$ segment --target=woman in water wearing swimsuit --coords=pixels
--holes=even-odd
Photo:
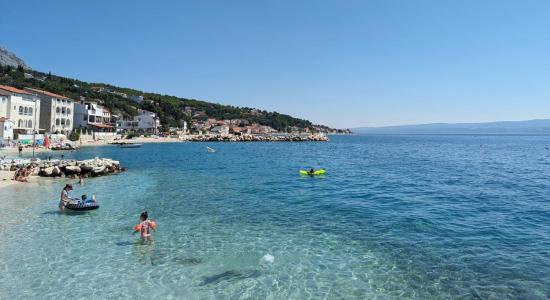
[[[66,204],[67,204],[73,200],[69,195],[69,192],[72,191],[72,185],[70,184],[66,184],[62,191],[60,196],[59,209],[62,211],[64,211]]]

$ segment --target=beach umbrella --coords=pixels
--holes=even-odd
[[[45,133],[44,136],[43,146],[46,148],[49,148],[49,141],[48,134]]]

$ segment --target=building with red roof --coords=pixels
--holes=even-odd
[[[27,91],[13,87],[4,85],[0,85],[0,116],[13,122],[13,129],[14,135],[19,133],[28,134],[39,130],[40,110],[40,99]]]
[[[43,90],[31,88],[25,88],[25,91],[34,95],[41,99],[40,122],[40,128],[41,128],[48,132],[55,133],[61,133],[67,135],[73,130],[74,116],[74,100],[68,97]]]

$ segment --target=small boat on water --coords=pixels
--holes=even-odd
[[[138,148],[142,146],[142,144],[132,143],[121,143],[120,146],[122,148]]]
[[[216,150],[212,148],[207,146],[208,147],[206,147],[208,152],[210,153],[214,153]]]

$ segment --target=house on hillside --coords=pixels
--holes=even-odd
[[[113,132],[114,128],[111,124],[110,119],[110,113],[107,109],[100,105],[95,101],[91,101],[81,100],[74,103],[74,128],[78,128],[83,129],[90,130],[94,132]]]
[[[252,134],[266,134],[277,133],[277,130],[276,130],[269,126],[254,124],[251,131]]]
[[[73,130],[74,101],[67,97],[42,90],[29,88],[25,88],[25,91],[31,93],[40,99],[41,103],[40,116],[40,128],[42,128],[48,132],[55,133],[61,133],[67,135]]]
[[[89,88],[93,90],[93,91],[100,92],[111,92],[110,88],[100,86],[98,87],[93,87]]]
[[[129,98],[129,99],[137,103],[139,103],[143,101],[144,99],[144,97],[140,95],[131,95],[127,97]]]
[[[213,134],[225,135],[229,135],[229,126],[225,125],[222,125],[218,126],[214,126],[214,127],[210,129],[210,133]]]
[[[160,122],[155,113],[139,109],[137,115],[133,117],[124,117],[117,122],[117,130],[124,132],[135,131],[133,132],[148,133],[157,134],[160,126]]]
[[[128,98],[127,94],[126,93],[115,91],[113,91],[109,93],[111,93],[111,94],[119,96],[123,98]]]
[[[32,94],[26,91],[12,87],[3,85],[0,85],[0,117],[8,119],[13,122],[13,129],[14,135],[19,134],[30,134],[34,131],[38,131],[40,118],[39,111],[40,113],[40,99]]]

